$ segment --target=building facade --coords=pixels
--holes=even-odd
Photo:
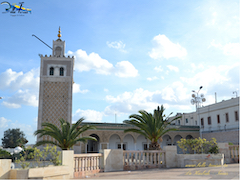
[[[38,116],[38,129],[42,128],[41,124],[44,122],[49,122],[54,124],[60,127],[59,119],[63,118],[63,119],[68,121],[68,122],[72,123],[72,97],[73,75],[74,57],[64,57],[65,51],[65,41],[61,41],[60,27],[57,41],[53,41],[52,55],[48,56],[41,56],[40,77],[39,101]],[[41,139],[50,140],[52,139],[46,136]],[[40,139],[38,137],[37,141]]]
[[[234,144],[239,144],[239,97],[235,98],[233,98],[229,100],[224,100],[222,101],[199,109],[199,118],[201,123],[201,127],[202,137],[207,139],[208,140],[214,137],[217,139],[217,142],[230,142]]]
[[[198,112],[186,113],[177,113],[177,115],[171,118],[173,118],[177,116],[181,116],[183,117],[179,120],[174,121],[173,124],[180,125],[186,125],[197,126],[201,125],[201,129],[200,130],[203,138],[205,138],[209,141],[213,137],[217,139],[217,142],[230,142],[234,144],[239,144],[239,97],[238,97],[227,100],[223,100],[223,101],[206,106],[198,108]]]
[[[113,123],[87,123],[87,122],[83,124],[87,124],[95,126],[97,128],[94,130],[89,130],[81,135],[84,136],[90,136],[95,137],[98,141],[89,141],[86,144],[82,143],[78,143],[74,148],[75,153],[97,152],[101,149],[112,149],[135,150],[145,150],[149,148],[150,141],[143,136],[132,132],[124,133],[124,129],[132,128],[132,126],[127,124]],[[178,128],[178,131],[171,131],[167,133],[162,137],[163,141],[158,143],[161,143],[161,147],[169,145],[177,145],[177,141],[183,138],[195,138],[199,137],[199,126],[179,126],[171,125],[171,128]]]

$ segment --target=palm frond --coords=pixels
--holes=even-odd
[[[134,132],[142,135],[149,139],[152,143],[153,143],[157,142],[159,138],[167,132],[177,130],[176,128],[168,128],[172,121],[173,121],[179,118],[174,118],[174,120],[169,120],[169,117],[171,114],[169,116],[165,117],[164,112],[165,109],[162,104],[160,108],[158,105],[157,109],[154,110],[153,114],[147,112],[143,110],[139,110],[139,114],[133,114],[129,116],[129,120],[125,120],[124,123],[135,126],[137,128],[130,128],[123,131],[126,132]]]

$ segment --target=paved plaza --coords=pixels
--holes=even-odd
[[[217,179],[221,180],[228,179],[239,179],[239,164],[227,164],[226,166],[220,167],[212,167],[190,168],[175,168],[153,169],[144,170],[132,171],[128,171],[110,172],[106,172],[97,174],[94,176],[88,176],[84,178],[91,179],[125,179],[123,180],[132,179],[195,179]]]

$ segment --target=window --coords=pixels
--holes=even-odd
[[[209,115],[208,120],[208,125],[211,125],[211,117]]]
[[[123,150],[126,150],[126,144],[122,144],[123,148]],[[117,144],[117,148],[120,149],[121,149],[121,144]]]
[[[229,122],[229,118],[228,113],[225,114],[226,118],[226,122]]]
[[[54,68],[52,67],[50,67],[50,70],[49,75],[52,76],[54,75]]]
[[[121,144],[118,144],[117,148],[120,149],[121,149]]]
[[[126,150],[126,144],[123,144],[123,150]]]
[[[60,69],[60,76],[64,76],[64,68],[62,66]]]
[[[217,115],[217,123],[220,124],[220,115]]]
[[[238,111],[235,111],[235,120],[238,121],[239,121]]]
[[[195,121],[195,125],[197,125],[197,121]]]
[[[204,118],[201,118],[201,126],[204,126]]]
[[[148,148],[147,144],[143,144],[143,148],[144,150],[148,150],[148,149],[147,146]]]
[[[180,125],[180,120],[178,120],[178,125]]]
[[[188,119],[186,117],[186,123],[188,123]]]

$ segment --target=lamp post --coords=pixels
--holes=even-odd
[[[236,94],[236,98],[238,96],[237,93],[237,91],[234,91],[233,94]]]
[[[191,91],[195,94],[192,94],[192,98],[194,99],[191,99],[191,104],[194,105],[195,103],[196,107],[196,110],[199,123],[200,131],[200,138],[202,138],[201,125],[199,114],[199,110],[200,106],[201,103],[206,101],[206,99],[205,99],[203,94],[202,93],[199,97],[199,91],[204,87],[202,86],[201,85],[198,91],[193,90]]]

